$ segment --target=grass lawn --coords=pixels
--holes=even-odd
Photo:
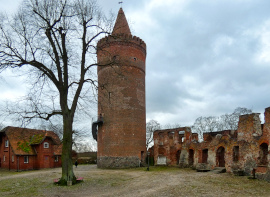
[[[204,173],[200,173],[190,169],[185,169],[166,167],[150,167],[150,171],[146,171],[146,168],[141,168],[117,170],[111,170],[99,169],[94,165],[81,165],[74,169],[75,175],[84,177],[84,181],[78,184],[69,187],[65,186],[58,186],[53,184],[53,179],[61,177],[61,169],[50,169],[22,172],[12,172],[0,170],[0,196],[61,196],[65,197],[72,196],[223,196],[270,196],[270,183],[259,180],[251,180],[246,177],[239,177],[227,173],[221,174],[215,174],[210,172]]]

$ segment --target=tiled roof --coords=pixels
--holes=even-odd
[[[61,142],[59,138],[54,132],[50,131],[32,129],[15,127],[9,127],[11,126],[4,128],[1,132],[6,134],[8,138],[9,142],[10,145],[15,155],[36,155],[36,153],[32,145],[36,145],[42,143],[46,137],[51,138],[55,146],[54,152],[58,154],[55,155],[61,155],[62,147],[63,146],[58,146],[62,143]]]
[[[62,155],[62,146],[64,145],[60,144],[58,145],[54,145],[54,155]]]

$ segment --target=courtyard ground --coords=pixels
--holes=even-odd
[[[53,179],[61,177],[61,168],[21,172],[11,172],[4,170],[0,170],[0,196],[51,196],[55,197],[84,196],[98,196],[96,197],[115,196],[137,197],[139,196],[148,197],[161,196],[159,197],[174,196],[220,196],[224,197],[229,196],[270,196],[270,183],[258,180],[251,180],[246,177],[235,176],[227,173],[221,174],[215,174],[210,172],[204,173],[195,171],[190,169],[186,169],[163,167],[150,167],[150,171],[146,171],[146,168],[129,169],[119,170],[109,170],[99,169],[94,165],[79,165],[78,168],[74,168],[75,175],[84,177],[84,181],[70,187],[53,185]]]

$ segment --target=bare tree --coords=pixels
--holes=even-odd
[[[153,133],[155,130],[159,130],[161,128],[159,123],[155,120],[150,120],[150,121],[146,123],[146,145],[147,151],[149,147],[150,148],[151,143],[152,145],[153,139]]]
[[[94,151],[92,146],[91,145],[91,144],[83,142],[79,143],[78,143],[75,149],[77,153],[88,152],[93,152]]]
[[[192,127],[192,130],[197,133],[198,133],[200,139],[204,138],[203,137],[203,133],[213,132],[217,131],[228,130],[237,130],[238,126],[239,116],[241,115],[248,114],[252,113],[252,110],[250,109],[238,107],[238,108],[235,109],[233,113],[229,114],[225,114],[220,116],[221,117],[208,116],[210,117],[200,117],[196,119]]]
[[[76,178],[73,171],[71,152],[73,139],[73,123],[78,109],[82,109],[81,104],[89,94],[94,94],[98,85],[95,76],[97,63],[96,60],[96,43],[100,36],[106,34],[111,31],[111,21],[108,21],[102,14],[95,0],[26,0],[19,10],[17,14],[11,19],[2,16],[0,20],[0,71],[16,68],[23,75],[28,74],[28,78],[32,85],[29,93],[23,105],[19,105],[9,112],[16,114],[28,121],[38,117],[47,121],[57,115],[62,117],[63,132],[62,169],[62,175],[60,183],[65,184],[69,181],[75,182]]]
[[[220,122],[219,130],[237,130],[238,126],[239,118],[240,115],[243,115],[252,113],[252,110],[250,109],[239,107],[237,107],[234,111],[234,112],[230,114],[226,114],[221,116],[220,117],[219,123]]]
[[[173,123],[175,124],[168,124],[160,126],[163,128],[161,129],[172,129],[176,128],[181,127],[181,125],[177,123]]]
[[[198,133],[200,139],[204,138],[203,137],[203,133],[212,132],[217,131],[219,125],[218,120],[218,118],[214,116],[211,116],[207,117],[200,117],[196,119],[191,129],[197,133]]]
[[[4,129],[5,126],[4,125],[0,123],[0,132],[3,128]]]

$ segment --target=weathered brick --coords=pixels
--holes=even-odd
[[[270,181],[269,177],[270,169],[269,145],[270,129],[270,108],[265,108],[265,123],[262,125],[260,121],[259,114],[255,113],[240,116],[238,126],[238,131],[230,130],[208,133],[204,133],[202,142],[198,143],[198,135],[190,132],[186,127],[154,131],[154,155],[155,163],[156,165],[159,157],[166,158],[167,165],[170,165],[184,167],[190,166],[210,170],[219,167],[224,166],[228,172],[235,172],[240,174],[251,175],[254,168],[257,173],[256,177]],[[174,139],[173,144],[171,140],[172,135]]]
[[[122,9],[120,9],[115,27],[112,35],[106,37],[100,40],[97,45],[98,51],[97,55],[99,67],[98,68],[98,114],[102,114],[104,122],[98,129],[98,149],[97,158],[98,167],[111,168],[132,167],[139,166],[140,161],[144,161],[146,154],[146,127],[145,100],[145,69],[146,47],[145,43],[139,38],[131,35]],[[115,30],[116,27],[121,28],[125,23],[124,32]],[[122,32],[121,35],[117,33]]]

